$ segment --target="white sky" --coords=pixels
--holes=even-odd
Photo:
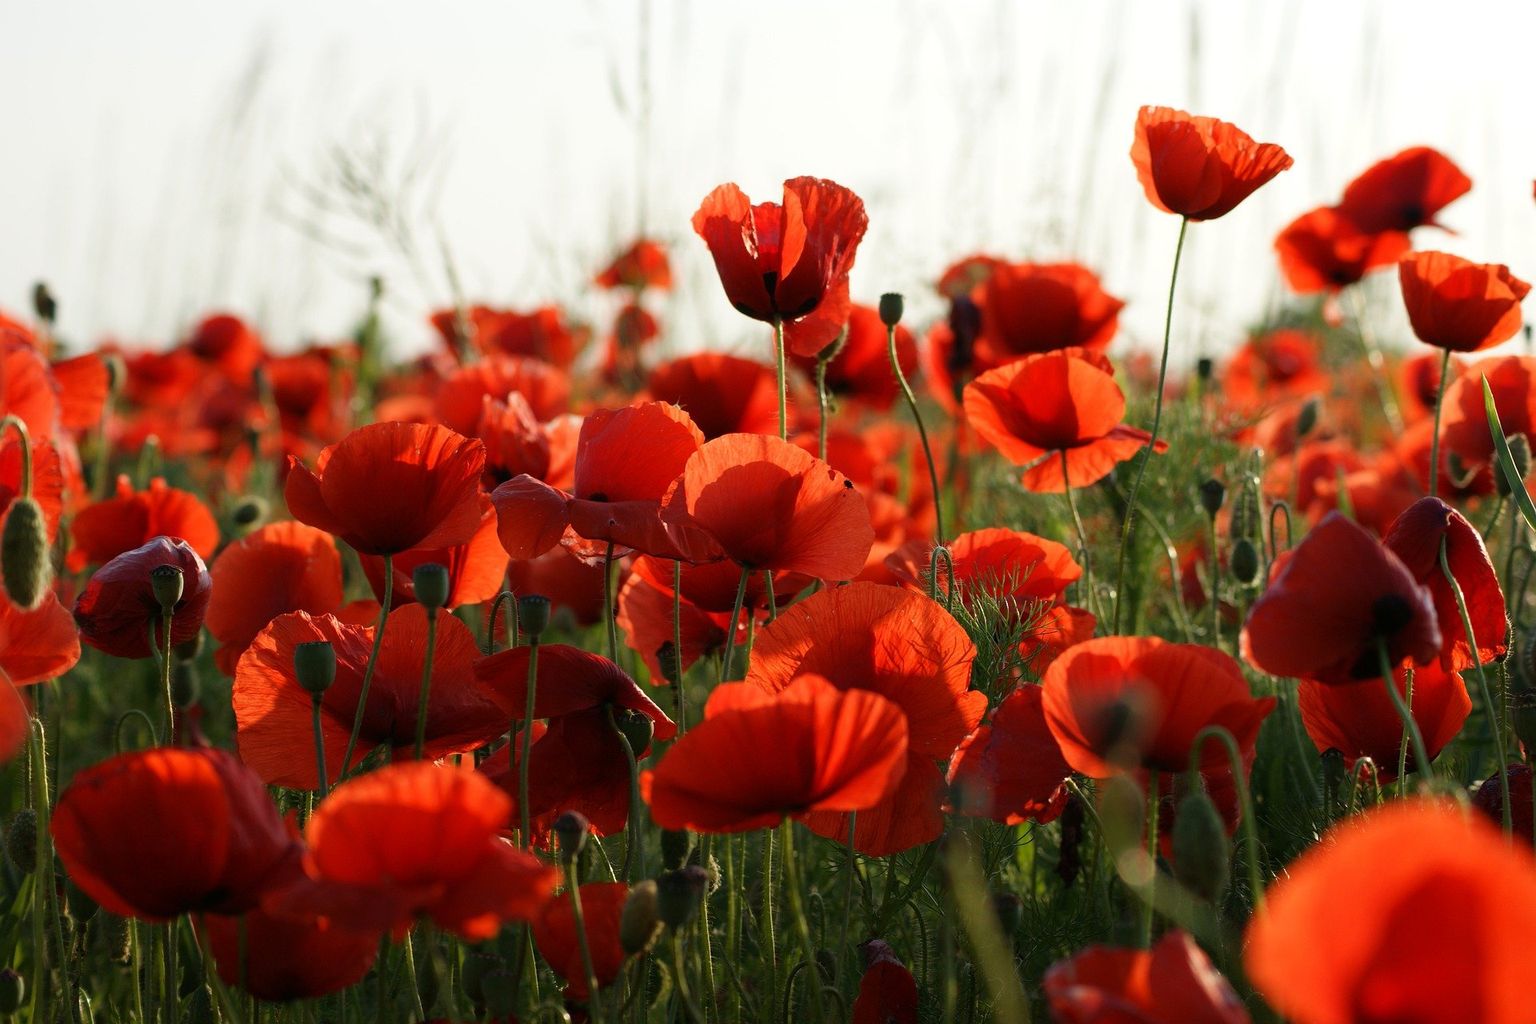
[[[0,178],[0,307],[24,311],[32,281],[45,277],[60,298],[65,335],[163,344],[203,310],[224,307],[256,319],[278,349],[344,332],[359,313],[370,272],[389,280],[391,324],[402,346],[425,344],[424,311],[449,297],[441,245],[446,242],[470,298],[527,306],[556,299],[601,322],[607,309],[584,289],[585,279],[641,225],[672,243],[682,285],[664,312],[673,344],[759,351],[760,331],[730,310],[687,218],[716,183],[736,179],[755,199],[777,198],[779,181],[799,173],[834,178],[863,195],[872,221],[853,276],[856,299],[902,289],[919,314],[935,312],[927,285],[950,260],[981,248],[1015,258],[1080,258],[1128,302],[1121,338],[1149,342],[1158,336],[1176,222],[1144,202],[1127,154],[1137,106],[1157,102],[1222,117],[1291,151],[1296,165],[1227,218],[1192,229],[1176,332],[1182,356],[1231,343],[1278,293],[1271,238],[1291,216],[1336,197],[1345,182],[1374,159],[1411,144],[1436,144],[1463,165],[1476,187],[1443,218],[1461,233],[1419,240],[1536,276],[1535,4],[1516,2],[1189,0],[1180,3],[941,0],[738,2],[734,0],[651,0],[646,27],[639,0],[571,2],[147,2],[11,0],[0,20],[0,117],[6,143]],[[417,167],[401,224],[416,243],[415,260],[338,210],[331,155],[383,142],[386,192]],[[1377,289],[1389,307],[1396,284]]]

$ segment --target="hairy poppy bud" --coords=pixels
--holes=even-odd
[[[51,325],[57,320],[57,302],[46,282],[40,281],[34,285],[32,296],[34,311],[41,320]]]
[[[266,500],[258,496],[247,496],[240,499],[234,507],[231,516],[234,525],[243,530],[252,530],[265,523],[270,513],[270,505]]]
[[[1214,362],[1212,358],[1208,357],[1201,357],[1197,360],[1196,367],[1196,374],[1199,381],[1203,384],[1208,383],[1212,378],[1214,374]]]
[[[648,716],[632,710],[614,708],[614,725],[628,743],[632,753],[638,758],[649,748],[654,732],[654,723]]]
[[[25,1000],[26,986],[23,977],[13,969],[7,968],[0,970],[0,1016],[9,1017],[18,1012]]]
[[[688,860],[694,845],[694,838],[692,833],[686,830],[663,830],[661,834],[661,845],[664,867],[674,870],[681,868]]]
[[[434,611],[446,607],[450,597],[451,583],[447,567],[437,563],[423,563],[414,569],[412,577],[413,590],[417,601],[428,611]]]
[[[295,647],[294,654],[295,676],[301,687],[314,696],[319,696],[325,693],[333,683],[336,675],[337,659],[331,642],[322,640],[298,643]]]
[[[14,867],[22,874],[29,874],[35,870],[37,853],[37,824],[35,812],[29,808],[22,808],[13,816],[5,832],[5,852]]]
[[[677,870],[663,873],[657,880],[658,908],[661,920],[670,928],[679,929],[687,925],[697,912],[708,882],[708,872],[694,864]]]
[[[1201,506],[1209,517],[1215,517],[1224,505],[1227,490],[1224,483],[1214,478],[1208,478],[1199,485],[1199,498]]]
[[[530,594],[517,598],[518,624],[522,632],[529,637],[536,637],[542,634],[548,627],[550,615],[550,603],[548,598],[542,595]]]
[[[1252,585],[1259,575],[1260,561],[1256,545],[1249,538],[1240,537],[1234,543],[1229,554],[1229,565],[1234,577],[1243,585]]]
[[[557,817],[550,828],[556,839],[563,864],[574,861],[583,848],[590,830],[590,822],[586,816],[577,811],[566,811]]]
[[[1514,467],[1522,482],[1530,469],[1531,457],[1531,447],[1528,437],[1522,433],[1517,433],[1506,438]],[[1496,472],[1494,476],[1498,494],[1506,497],[1512,492],[1503,472]]]
[[[627,955],[636,955],[646,950],[652,945],[662,928],[659,912],[658,884],[651,880],[643,880],[632,888],[623,906],[620,917],[619,936],[621,947]]]
[[[1295,428],[1297,440],[1303,439],[1312,433],[1316,426],[1320,415],[1321,407],[1320,400],[1315,394],[1306,399],[1298,415]]]
[[[172,699],[178,709],[187,709],[196,704],[200,693],[200,679],[195,666],[192,662],[177,660],[172,667],[171,693]]]
[[[112,961],[125,966],[132,962],[133,954],[131,939],[131,931],[127,919],[115,914],[105,912],[96,914],[88,923],[87,936],[89,941],[97,947],[105,950]]]
[[[181,599],[184,586],[184,577],[182,569],[175,564],[166,563],[153,567],[150,574],[152,593],[159,604],[163,614],[172,614],[176,605]]]
[[[663,677],[673,685],[681,685],[681,664],[676,647],[671,640],[667,640],[656,650],[656,658]]]
[[[1175,877],[1188,888],[1209,902],[1216,903],[1225,892],[1229,881],[1231,849],[1219,811],[1202,784],[1187,794],[1178,804],[1172,836],[1173,868]]]
[[[32,497],[20,497],[13,501],[0,534],[0,578],[12,605],[23,611],[30,611],[38,607],[48,592],[53,575],[44,516],[39,504]]]
[[[881,321],[888,327],[893,327],[899,324],[903,317],[904,311],[904,296],[900,293],[884,293],[879,297],[878,310]]]

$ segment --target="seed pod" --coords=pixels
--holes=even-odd
[[[329,641],[310,641],[297,644],[294,653],[295,676],[301,687],[314,696],[324,695],[334,681],[337,665],[337,661],[333,646]]]
[[[894,327],[901,322],[904,312],[904,296],[899,293],[885,293],[880,296],[878,310],[882,323],[889,327]]]
[[[39,319],[50,325],[56,322],[58,308],[56,299],[46,282],[39,281],[34,284],[32,296],[34,309]]]
[[[1258,550],[1252,541],[1245,537],[1240,537],[1234,542],[1229,555],[1229,566],[1235,579],[1244,586],[1251,586],[1258,577],[1261,568]]]
[[[1219,811],[1202,785],[1187,794],[1178,804],[1172,836],[1173,869],[1175,877],[1188,888],[1211,903],[1217,903],[1225,892],[1230,878],[1231,849]]]
[[[566,811],[556,818],[551,829],[557,841],[562,863],[572,863],[581,852],[590,831],[590,822],[585,815],[575,811]]]
[[[243,531],[250,532],[265,523],[270,513],[269,502],[258,496],[247,496],[240,499],[233,508],[231,518],[234,525]]]
[[[542,634],[548,627],[550,615],[550,603],[548,598],[538,594],[530,594],[519,597],[517,605],[519,626],[523,633],[530,637],[536,637]]]
[[[661,920],[670,928],[679,929],[687,925],[696,913],[706,890],[708,879],[707,871],[696,865],[691,865],[678,870],[663,873],[657,880],[658,909]]]
[[[1202,385],[1207,384],[1213,378],[1214,372],[1214,362],[1212,358],[1208,357],[1198,357],[1196,365],[1196,374],[1198,379]]]
[[[1223,482],[1214,478],[1206,478],[1199,486],[1199,498],[1201,506],[1209,517],[1214,518],[1224,505],[1227,489]]]
[[[451,580],[447,567],[437,563],[424,563],[415,568],[412,575],[413,590],[417,601],[428,611],[434,611],[446,607],[451,594]]]
[[[614,709],[614,721],[617,728],[627,741],[631,751],[637,759],[641,757],[649,747],[654,734],[654,722],[647,715],[628,709]]]
[[[182,569],[178,565],[167,563],[154,567],[150,572],[151,588],[153,594],[160,606],[162,614],[171,614],[181,599],[184,588],[184,578]]]
[[[649,949],[662,929],[659,907],[658,884],[652,880],[644,880],[633,887],[622,908],[619,929],[620,945],[626,954],[635,955]]]
[[[21,497],[13,500],[0,535],[0,580],[12,605],[23,611],[35,610],[47,596],[53,577],[45,520],[40,505],[32,497]]]
[[[36,869],[37,853],[37,821],[35,811],[29,808],[22,808],[13,816],[5,832],[5,850],[8,858],[17,871],[24,875],[30,874]]]

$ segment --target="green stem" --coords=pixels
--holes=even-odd
[[[43,993],[51,987],[47,982],[48,942],[45,929],[49,891],[46,881],[48,862],[51,856],[47,839],[49,798],[46,765],[46,746],[43,722],[40,717],[34,717],[28,735],[28,756],[32,785],[32,799],[36,834],[32,880],[33,907],[32,912],[33,970],[28,980],[32,987],[31,1020],[41,1021]]]
[[[600,1024],[602,1016],[596,973],[586,929],[575,858],[571,858],[566,865],[566,884],[572,907],[574,925],[577,936],[588,993],[588,1014],[591,1024]]]
[[[609,661],[617,662],[618,654],[618,641],[616,620],[614,610],[614,543],[611,539],[607,544],[603,566],[603,614],[607,636]]]
[[[899,363],[895,337],[895,325],[887,325],[888,356],[894,374],[916,425],[929,474],[936,521],[936,543],[941,544],[945,543],[946,534],[944,526],[942,494],[927,432],[914,394]]]
[[[772,570],[763,570],[763,579],[769,616],[768,622],[773,622],[777,617],[777,607]]]
[[[1147,834],[1146,843],[1150,869],[1140,923],[1140,947],[1144,949],[1150,948],[1155,915],[1154,909],[1157,871],[1160,801],[1158,772],[1154,771],[1149,774],[1146,819]]]
[[[731,678],[731,669],[734,641],[751,572],[751,568],[743,567],[734,601],[732,614],[726,628],[726,645],[722,660],[721,673],[719,681],[722,684]]]
[[[353,723],[339,776],[345,778],[349,771],[360,735],[371,684],[386,630],[386,625],[393,598],[393,555],[385,554],[384,559],[384,576],[380,612],[376,625],[374,639],[361,686]]]
[[[1219,651],[1221,647],[1221,604],[1220,597],[1221,569],[1216,516],[1211,514],[1208,519],[1210,542],[1211,592],[1209,596],[1211,611],[1211,646]]]
[[[819,416],[818,423],[818,458],[825,462],[827,458],[829,417],[829,405],[826,378],[829,359],[818,357],[815,368],[815,379],[817,392]]]
[[[784,328],[782,320],[774,320],[775,337],[776,375],[778,390],[778,422],[780,439],[787,441],[787,377]]]
[[[312,697],[312,726],[317,769],[317,792],[320,800],[326,799],[329,787],[322,726],[322,696],[315,693]]]
[[[849,937],[853,912],[854,893],[858,868],[855,844],[857,816],[856,812],[850,812],[845,847],[846,852],[844,910],[837,960],[841,966],[851,953]]]
[[[1432,497],[1436,495],[1440,473],[1440,428],[1442,408],[1451,352],[1449,348],[1443,349],[1434,411],[1430,461],[1428,494]]]
[[[627,839],[621,878],[627,883],[633,884],[637,877],[645,877],[643,841],[643,819],[645,806],[640,796],[639,785],[639,771],[636,754],[627,736],[619,727],[615,718],[612,704],[606,704],[604,710],[609,727],[617,737],[624,751],[627,765],[630,785],[630,802],[627,820]],[[631,874],[632,863],[636,870]]]
[[[164,621],[163,640],[160,653],[160,665],[162,689],[164,695],[166,718],[166,725],[163,740],[165,746],[175,746],[174,726],[175,718],[175,706],[172,681],[172,660],[171,641],[174,610],[161,610]]]
[[[1482,701],[1493,730],[1498,761],[1498,773],[1500,781],[1503,828],[1506,834],[1512,833],[1512,808],[1507,773],[1507,752],[1502,717],[1492,698],[1463,591],[1449,564],[1447,539],[1443,536],[1439,547],[1439,564],[1455,598],[1461,622],[1476,669]]]
[[[438,609],[430,607],[427,611],[428,628],[423,673],[419,689],[415,735],[414,759],[423,761],[428,709],[437,632]]]
[[[1385,640],[1377,638],[1377,649],[1384,682],[1390,699],[1403,725],[1405,734],[1412,746],[1416,762],[1416,770],[1422,775],[1433,777],[1434,772],[1418,725],[1412,714],[1410,706],[1396,687],[1389,653]],[[1398,781],[1401,793],[1406,766],[1401,764]]]
[[[1060,455],[1063,475],[1064,491],[1066,500],[1082,554],[1083,566],[1083,576],[1082,583],[1088,607],[1097,615],[1097,600],[1093,584],[1090,548],[1084,524],[1080,516],[1070,481],[1068,456],[1066,449],[1062,449]]]
[[[826,1018],[822,995],[820,975],[816,960],[816,952],[803,905],[802,882],[794,850],[792,819],[785,817],[780,826],[784,864],[784,882],[787,890],[791,913],[795,920],[795,925],[800,937],[812,999],[813,1019],[820,1024],[824,1024]],[[787,984],[784,998],[787,1006],[792,994]]]
[[[531,634],[530,639],[529,666],[526,684],[525,713],[522,725],[519,779],[520,844],[524,851],[532,847],[529,776],[537,680],[539,634]]]
[[[1239,802],[1245,850],[1245,858],[1256,911],[1263,913],[1265,906],[1265,889],[1260,868],[1258,838],[1253,803],[1240,749],[1233,734],[1223,726],[1213,725],[1204,728],[1197,734],[1190,755],[1190,773],[1192,780],[1200,774],[1201,752],[1207,740],[1216,739],[1223,745],[1226,751]]]
[[[759,952],[767,971],[767,991],[777,992],[777,959],[773,907],[773,871],[774,833],[772,829],[764,829],[763,834],[761,873],[762,901],[759,923]]]
[[[672,641],[677,670],[677,678],[673,680],[678,732],[679,738],[687,732],[685,672],[682,665],[683,658],[681,633],[682,599],[682,562],[674,559],[673,566],[672,626]]]

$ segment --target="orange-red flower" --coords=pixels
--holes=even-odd
[[[1472,182],[1458,166],[1445,155],[1429,147],[1419,146],[1410,148],[1377,162],[1358,176],[1346,187],[1339,209],[1341,214],[1364,232],[1406,232],[1421,226],[1436,226],[1435,216],[1444,207],[1470,190]]]
[[[773,368],[755,361],[723,353],[699,352],[658,365],[649,376],[646,389],[653,399],[675,405],[686,411],[707,440],[731,433],[775,433],[777,429],[777,389]]]
[[[1075,263],[1043,264],[1027,263],[995,265],[979,290],[982,330],[977,342],[982,358],[996,364],[1021,356],[1077,347],[1103,352],[1113,338],[1124,303],[1103,290],[1099,278],[1090,269]]]
[[[1278,1013],[1301,1024],[1367,1021],[1479,1022],[1483,1024],[1522,1024],[1532,1018],[1527,968],[1536,935],[1536,863],[1526,848],[1512,845],[1494,827],[1452,805],[1411,800],[1346,821],[1295,862],[1270,890],[1267,912],[1256,915],[1249,924],[1244,960],[1249,978]]]
[[[221,313],[208,316],[199,322],[185,341],[185,347],[196,358],[211,365],[231,381],[242,384],[248,381],[253,370],[263,358],[263,344],[260,335],[251,327],[234,315]]]
[[[443,607],[450,609],[491,600],[501,590],[509,558],[498,537],[498,520],[493,507],[486,505],[478,529],[468,541],[450,547],[437,549],[415,548],[395,556],[392,583],[393,607],[416,602],[413,578],[414,570],[424,564],[440,564],[448,570],[449,586],[448,598]],[[360,555],[359,560],[375,596],[382,600],[385,574],[382,556]]]
[[[91,564],[101,564],[158,536],[180,538],[205,559],[213,555],[218,546],[219,530],[212,513],[202,501],[191,492],[168,486],[163,478],[154,478],[146,491],[135,492],[128,476],[118,477],[115,496],[95,503],[81,510],[71,524],[72,546],[68,560],[69,569],[77,572]]]
[[[1508,437],[1517,434],[1536,435],[1536,356],[1506,356],[1479,361],[1449,383],[1443,399],[1442,461],[1453,452],[1468,469],[1482,469],[1491,465],[1493,458],[1493,444],[1485,408],[1482,380],[1485,376],[1493,393],[1502,428]]]
[[[1353,521],[1336,512],[1328,514],[1277,567],[1272,582],[1251,608],[1241,635],[1244,657],[1254,666],[1275,676],[1315,679],[1325,683],[1345,683],[1382,677],[1379,645],[1385,645],[1388,660],[1394,667],[1407,659],[1420,666],[1441,655],[1442,638],[1431,593],[1390,549]]]
[[[896,704],[875,693],[857,689],[842,691],[820,676],[805,675],[775,695],[752,683],[725,684],[714,689],[705,708],[705,719],[670,747],[657,766],[642,773],[639,784],[653,821],[662,828],[718,833],[746,831],[776,825],[786,816],[801,817],[815,811],[845,812],[871,809],[895,791],[907,760],[907,720]]]
[[[1224,216],[1265,183],[1292,165],[1292,158],[1277,144],[1259,143],[1232,124],[1214,118],[1195,116],[1166,107],[1142,107],[1138,114],[1131,156],[1147,198],[1158,208],[1199,222]]]
[[[1098,482],[1122,461],[1132,458],[1152,439],[1149,433],[1122,423],[1126,402],[1105,358],[1083,350],[1068,350],[1026,357],[982,374],[964,388],[964,408],[967,422],[1013,464],[1027,467],[1023,476],[1024,488],[1039,493],[1060,493],[1069,484],[1077,489]],[[1167,445],[1159,440],[1157,451],[1164,451]]]
[[[581,884],[579,888],[587,944],[599,988],[605,987],[617,979],[626,959],[620,940],[620,919],[630,888],[623,882],[593,883]],[[559,977],[566,981],[565,998],[581,1002],[590,996],[570,893],[562,892],[551,897],[533,921],[533,938],[538,951]]]
[[[1010,825],[1032,820],[1045,823],[1056,819],[1065,806],[1068,794],[1065,783],[1072,771],[1045,719],[1042,687],[1025,684],[1010,693],[992,714],[990,720],[963,740],[950,762],[947,777],[956,813],[985,817]]]
[[[77,663],[81,653],[80,640],[73,618],[54,593],[48,592],[37,608],[31,611],[18,610],[9,600],[0,599],[0,675],[13,686],[20,687],[60,677]]]
[[[1457,352],[1475,352],[1513,338],[1524,322],[1520,304],[1530,290],[1530,284],[1513,276],[1503,264],[1476,264],[1445,252],[1424,251],[1407,254],[1398,263],[1403,298],[1414,333],[1424,343]]]
[[[201,558],[186,542],[158,536],[139,547],[116,556],[93,574],[75,604],[73,616],[83,642],[107,653],[124,658],[146,658],[151,656],[150,631],[154,626],[156,648],[164,642],[161,604],[154,592],[150,574],[164,564],[179,568],[182,578],[182,594],[172,611],[171,644],[187,643],[200,633],[211,594],[211,578]]]
[[[1275,698],[1253,699],[1237,661],[1220,651],[1198,645],[1170,643],[1154,637],[1102,637],[1074,645],[1052,662],[1042,678],[1044,716],[1071,768],[1091,777],[1105,778],[1128,765],[1166,773],[1187,770],[1196,735],[1207,726],[1220,725],[1230,731],[1245,755],[1251,758],[1260,725],[1275,705]],[[1227,753],[1214,742],[1201,749],[1200,767],[1212,769],[1227,763]]]
[[[341,559],[332,538],[322,531],[295,521],[267,524],[221,551],[209,569],[213,587],[205,620],[210,633],[221,643],[215,657],[221,671],[232,676],[239,658],[252,641],[275,618],[287,612],[303,611],[318,615],[336,612],[343,602]]]
[[[315,998],[342,990],[361,981],[372,967],[380,945],[377,932],[348,930],[325,918],[311,915],[287,916],[257,908],[241,916],[201,915],[193,923],[205,937],[221,981],[264,1001],[286,1001]]]
[[[560,368],[569,368],[586,340],[586,333],[567,324],[563,312],[556,306],[542,306],[527,312],[476,305],[467,310],[464,325],[469,343],[479,352],[486,355],[498,354],[536,358]],[[453,347],[459,326],[457,310],[436,311],[430,319],[448,346]]]
[[[641,238],[617,255],[611,263],[593,279],[596,284],[605,289],[626,288],[638,291],[646,288],[669,289],[672,285],[672,276],[666,251],[662,244],[651,239]]]
[[[1249,1024],[1250,1017],[1237,994],[1186,932],[1174,931],[1161,938],[1151,950],[1089,946],[1070,958],[1053,964],[1044,977],[1044,990],[1056,1024]]]
[[[691,224],[708,246],[730,303],[740,312],[756,320],[786,324],[786,343],[796,354],[813,355],[834,340],[843,323],[837,317],[813,317],[824,304],[839,307],[846,318],[848,275],[868,222],[861,199],[847,188],[825,179],[799,177],[784,182],[783,202],[755,204],[733,183],[721,185],[705,197]]]
[[[54,845],[72,880],[93,900],[112,913],[154,921],[167,920],[189,912],[238,914],[256,907],[268,890],[291,871],[298,851],[260,779],[231,754],[207,748],[160,748],[118,755],[77,774],[60,796],[50,824]]]
[[[973,604],[982,594],[992,597],[1007,612],[1022,620],[1029,617],[1042,605],[1053,605],[1063,599],[1066,589],[1081,578],[1082,569],[1065,545],[1025,532],[999,528],[986,528],[959,534],[947,546],[953,562],[954,593],[962,603]],[[912,588],[927,591],[932,545],[920,541],[907,543],[887,558],[886,564],[900,581]],[[941,559],[936,583],[941,593],[949,593],[951,574]]]
[[[692,454],[662,504],[662,519],[680,528],[693,528],[707,533],[726,557],[745,569],[794,572],[829,580],[852,580],[864,567],[875,536],[865,499],[842,473],[796,446],[772,436],[733,433],[706,443]]]
[[[457,369],[441,383],[436,396],[437,412],[443,424],[460,434],[473,435],[482,413],[484,399],[505,400],[513,393],[523,396],[538,421],[548,421],[564,413],[569,405],[571,383],[565,372],[539,359],[496,354]]]
[[[1350,765],[1363,756],[1375,761],[1378,778],[1385,782],[1395,778],[1403,731],[1402,718],[1378,681],[1337,686],[1304,679],[1298,683],[1298,703],[1304,727],[1320,753],[1336,748]],[[1434,758],[1458,735],[1471,710],[1471,699],[1461,678],[1432,662],[1412,672],[1411,713],[1420,730],[1429,757]],[[1408,695],[1406,671],[1394,672],[1394,683],[1400,694]],[[1423,771],[1425,766],[1416,765],[1414,752],[1410,744],[1407,763],[1409,771]]]
[[[47,536],[51,543],[56,537],[64,502],[65,479],[59,450],[51,441],[34,439],[30,445],[32,461],[32,496],[42,512]],[[21,495],[23,488],[23,452],[19,442],[7,430],[4,441],[0,446],[0,514],[6,514],[14,501]]]
[[[1241,410],[1256,410],[1291,399],[1327,393],[1331,388],[1331,379],[1320,363],[1320,343],[1316,337],[1302,330],[1281,328],[1252,338],[1234,353],[1222,372],[1222,384],[1228,400]]]
[[[468,542],[479,528],[485,501],[478,488],[485,458],[483,443],[464,437],[444,427],[405,423],[378,423],[354,430],[338,443],[321,451],[313,471],[292,456],[284,492],[290,512],[300,521],[333,534],[363,554],[394,555],[416,548],[445,548]]]
[[[1360,229],[1335,207],[1320,207],[1302,215],[1282,229],[1275,240],[1281,271],[1291,289],[1300,294],[1335,292],[1356,283],[1373,270],[1392,265],[1410,248],[1409,236],[1400,231],[1367,232]]]

